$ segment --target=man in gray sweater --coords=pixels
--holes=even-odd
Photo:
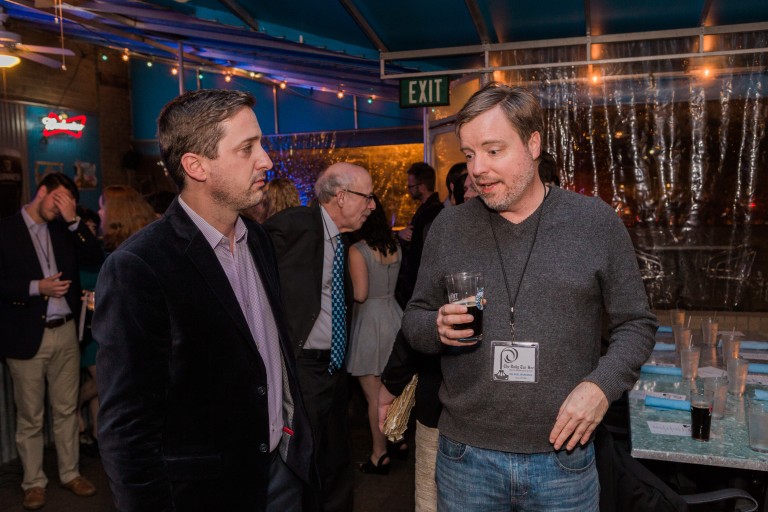
[[[414,348],[425,353],[441,353],[444,379],[439,395],[444,408],[439,423],[440,437],[436,471],[439,511],[503,510],[598,511],[599,487],[590,437],[611,403],[632,386],[652,350],[657,322],[649,307],[628,233],[612,209],[599,199],[582,196],[562,189],[545,187],[537,175],[536,161],[540,154],[544,119],[537,99],[526,89],[489,84],[471,98],[457,116],[457,131],[471,177],[482,198],[445,211],[434,221],[425,246],[416,288],[403,319],[403,331]],[[453,327],[473,320],[465,306],[448,303],[444,275],[462,271],[481,271],[485,279],[482,341],[471,345],[458,341],[471,335],[473,331]],[[610,347],[601,357],[600,341],[604,315],[607,319]]]

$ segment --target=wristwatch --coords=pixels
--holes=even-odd
[[[69,226],[73,225],[75,224],[81,220],[81,217],[76,215],[74,219],[65,223]]]

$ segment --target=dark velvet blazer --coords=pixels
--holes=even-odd
[[[277,256],[283,299],[288,325],[288,330],[294,352],[297,356],[305,343],[320,312],[321,301],[324,241],[326,236],[320,206],[315,205],[308,207],[300,206],[283,210],[266,221],[264,227],[272,238]],[[345,267],[344,277],[345,299],[347,307],[347,335],[350,330],[353,299],[353,288],[348,266],[349,239],[342,235],[344,241]]]
[[[267,379],[265,368],[232,288],[211,246],[176,200],[161,218],[121,245],[105,262],[97,283],[93,333],[100,346],[97,358],[100,410],[100,453],[119,511],[161,511],[264,510],[270,465]],[[283,364],[285,430],[279,453],[298,477],[316,484],[311,458],[313,447],[309,423],[301,399],[282,315],[277,268],[270,239],[258,225],[246,220],[249,246],[276,319]]]
[[[35,356],[42,341],[47,309],[47,297],[29,295],[30,281],[39,280],[45,277],[37,256],[32,239],[20,211],[13,216],[0,220],[0,358],[29,359]],[[92,234],[84,222],[80,222],[76,231],[70,231],[65,222],[57,220],[48,223],[51,243],[58,270],[63,273],[61,279],[73,281],[65,297],[73,314],[77,317],[81,308],[81,291],[78,270],[78,264],[98,266],[104,258],[100,243]]]

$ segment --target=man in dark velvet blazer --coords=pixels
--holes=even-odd
[[[331,272],[335,251],[340,240],[344,249],[344,293],[346,305],[346,338],[348,334],[352,310],[353,292],[347,264],[348,243],[345,236],[338,235],[359,229],[375,206],[372,196],[373,185],[369,173],[361,167],[347,163],[338,163],[332,165],[318,176],[315,187],[318,204],[310,207],[297,207],[284,210],[267,220],[264,226],[274,242],[278,259],[284,306],[287,312],[288,328],[296,358],[302,392],[312,425],[316,447],[316,459],[322,484],[320,493],[309,491],[305,493],[304,511],[352,511],[352,494],[354,479],[351,467],[347,418],[347,372],[342,360],[340,367],[334,367],[331,360],[332,310]]]
[[[101,347],[97,357],[101,405],[99,427],[100,451],[119,511],[212,511],[216,510],[301,511],[301,481],[315,482],[311,430],[298,388],[293,357],[283,321],[276,261],[270,239],[259,226],[237,215],[263,198],[266,172],[273,165],[261,145],[261,133],[249,94],[237,91],[203,90],[184,93],[164,107],[159,119],[159,141],[165,165],[182,191],[163,217],[123,244],[106,260],[97,285],[93,332]]]
[[[79,454],[77,408],[80,351],[78,347],[75,317],[81,310],[81,293],[78,271],[78,264],[99,265],[104,259],[99,242],[76,214],[77,189],[72,179],[62,173],[52,173],[43,178],[32,201],[16,214],[0,221],[0,358],[6,358],[13,381],[17,420],[16,441],[24,472],[22,487],[25,494],[22,506],[32,511],[45,505],[45,490],[48,480],[43,470],[43,416],[47,382],[52,414],[60,480],[71,490],[81,496],[92,496],[96,491],[92,484],[80,476],[78,468]]]

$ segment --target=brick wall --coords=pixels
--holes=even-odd
[[[77,54],[73,57],[66,57],[67,71],[53,69],[24,59],[19,65],[6,71],[3,94],[5,99],[48,105],[78,111],[84,111],[98,115],[100,127],[100,164],[104,185],[127,183],[128,179],[121,165],[123,156],[130,148],[132,128],[131,121],[129,64],[121,60],[118,52],[90,45],[68,41],[65,34],[65,47]],[[60,47],[60,42],[56,34],[26,29],[23,23],[7,22],[6,29],[21,35],[22,42],[27,44]],[[106,61],[100,59],[105,51],[110,58]],[[56,59],[61,57],[49,56]]]

